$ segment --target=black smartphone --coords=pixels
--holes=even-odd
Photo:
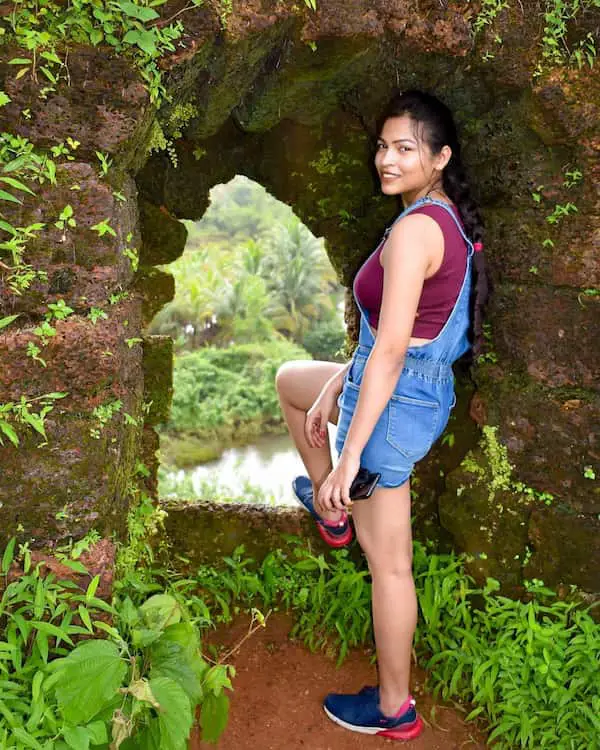
[[[373,492],[382,474],[370,472],[366,469],[360,468],[350,487],[349,493],[350,499],[354,501],[357,500],[368,499]]]

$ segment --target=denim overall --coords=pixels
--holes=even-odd
[[[378,486],[396,488],[407,481],[416,462],[425,456],[445,428],[455,401],[452,364],[470,348],[468,337],[473,245],[466,235],[451,208],[444,202],[427,197],[418,200],[402,212],[387,230],[375,253],[384,242],[396,221],[418,208],[429,203],[441,206],[452,216],[468,248],[467,265],[459,295],[448,319],[437,337],[424,345],[407,347],[403,368],[390,399],[386,405],[361,455],[360,466],[382,474]],[[336,440],[336,450],[341,453],[357,403],[365,366],[375,341],[366,313],[356,299],[361,314],[359,342],[353,354],[351,365],[346,374],[338,403],[340,410]]]

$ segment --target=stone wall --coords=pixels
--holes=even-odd
[[[46,417],[47,441],[18,425],[20,446],[0,445],[0,533],[47,543],[97,527],[103,534],[122,533],[137,460],[151,468],[146,488],[155,489],[157,435],[152,428],[168,414],[172,355],[168,340],[143,335],[146,324],[175,293],[171,276],[153,266],[172,261],[182,253],[186,237],[178,218],[199,218],[205,210],[209,188],[242,172],[295,209],[312,230],[327,237],[331,260],[346,285],[398,207],[379,195],[369,164],[375,119],[394,87],[432,89],[451,105],[462,131],[464,154],[487,226],[486,249],[494,285],[487,356],[471,373],[460,373],[461,402],[450,428],[455,439],[438,446],[419,472],[415,505],[419,533],[487,557],[488,566],[473,565],[475,574],[494,573],[514,589],[526,575],[600,591],[599,482],[589,477],[600,474],[598,333],[600,249],[600,77],[565,66],[537,72],[543,26],[536,2],[507,8],[475,38],[472,29],[475,12],[470,3],[319,0],[317,12],[275,0],[236,2],[225,23],[208,5],[182,14],[186,32],[176,52],[161,62],[172,99],[156,114],[136,73],[122,60],[101,49],[75,48],[69,54],[70,85],[62,83],[42,101],[31,77],[15,78],[8,60],[24,52],[1,46],[0,86],[12,99],[0,112],[0,126],[46,149],[69,136],[80,141],[73,160],[60,167],[56,186],[38,185],[22,206],[6,209],[12,223],[45,221],[48,227],[27,250],[26,261],[49,274],[20,297],[11,293],[6,272],[0,267],[0,317],[20,313],[20,317],[0,334],[0,404],[57,391],[68,393]],[[467,456],[467,467],[478,461],[484,474],[466,471],[463,458],[476,444],[482,424],[495,425],[514,468],[507,498],[491,502],[481,483],[494,481],[495,464],[484,448]],[[25,354],[48,304],[61,299],[76,312],[56,325],[57,334],[43,350],[46,368]],[[570,31],[575,40],[599,28],[598,16],[584,12]],[[64,204],[72,204],[78,224],[66,233],[52,226]],[[122,408],[100,429],[95,408],[118,401]],[[95,150],[114,160],[107,176],[101,176]],[[99,237],[91,228],[106,218],[116,232]],[[123,250],[137,247],[141,263],[135,273]],[[164,137],[171,140],[170,154],[149,152]],[[160,10],[167,19],[184,6],[171,1]],[[103,308],[107,317],[94,323],[88,318],[91,307]],[[567,202],[578,208],[559,218]],[[567,178],[578,169],[583,179]]]

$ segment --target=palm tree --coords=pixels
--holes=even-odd
[[[285,332],[299,342],[302,338],[311,320],[316,320],[325,310],[331,310],[333,305],[330,295],[337,283],[336,275],[327,257],[322,239],[317,239],[296,216],[292,219],[273,228],[267,240],[268,250],[263,266],[263,277],[272,296],[270,310],[275,327]]]

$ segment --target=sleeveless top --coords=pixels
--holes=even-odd
[[[412,337],[432,339],[439,334],[449,317],[458,297],[465,272],[467,261],[468,248],[455,223],[446,210],[440,206],[433,204],[417,208],[411,213],[428,215],[436,221],[442,230],[444,241],[444,252],[440,268],[429,278],[424,280],[422,291],[412,332]],[[383,293],[383,278],[384,270],[380,262],[380,256],[387,237],[387,232],[379,245],[358,271],[354,283],[354,293],[367,315],[369,324],[373,329],[377,329]],[[451,207],[464,230],[460,216],[455,207]]]

